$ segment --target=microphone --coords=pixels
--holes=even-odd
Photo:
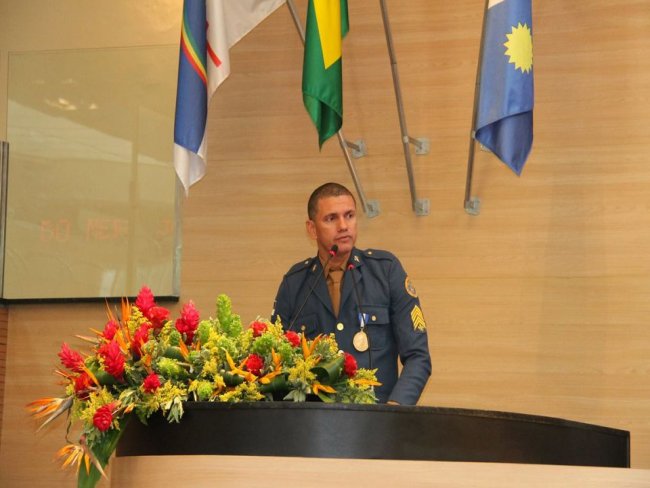
[[[355,334],[353,338],[353,346],[360,352],[368,351],[369,369],[372,369],[372,357],[370,339],[367,333],[365,332],[366,320],[367,315],[362,311],[361,300],[355,278],[352,274],[350,277],[353,284],[353,287],[359,313],[360,331]],[[350,272],[356,268],[354,264],[350,263],[347,268]]]
[[[321,271],[316,279],[313,283],[294,317],[290,322],[289,326],[287,330],[291,330],[296,321],[299,317],[308,300],[312,294],[316,286],[323,276],[326,268],[333,257],[337,255],[338,249],[338,245],[334,244],[328,252],[328,257],[321,270]]]

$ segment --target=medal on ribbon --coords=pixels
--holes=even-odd
[[[360,352],[366,352],[369,348],[369,342],[368,337],[365,331],[365,325],[368,319],[368,314],[359,313],[359,319],[360,331],[355,334],[353,338],[353,345],[356,350]]]

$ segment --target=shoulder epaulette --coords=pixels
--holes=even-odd
[[[396,259],[395,255],[388,251],[375,249],[367,249],[362,251],[361,250],[362,255],[367,258],[379,260],[391,260],[391,261]]]
[[[313,258],[308,258],[293,265],[286,274],[286,276],[289,276],[298,272],[302,271],[307,268],[311,265],[315,258],[311,257]]]

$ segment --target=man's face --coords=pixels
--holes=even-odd
[[[321,198],[318,202],[317,211],[315,218],[306,222],[308,232],[311,237],[317,241],[320,254],[324,258],[334,244],[338,245],[338,256],[347,258],[355,244],[357,236],[356,205],[353,198],[348,195]]]

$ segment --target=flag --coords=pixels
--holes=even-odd
[[[349,31],[347,0],[308,0],[302,86],[304,105],[318,131],[320,146],[341,128],[343,112],[342,81],[342,39]]]
[[[531,0],[490,0],[485,15],[480,73],[480,83],[475,132],[475,139],[493,152],[519,176],[532,147],[533,135],[533,115],[534,97]]]
[[[207,158],[206,127],[208,106],[210,99],[217,88],[230,74],[229,49],[287,0],[185,0],[183,6],[174,136],[174,166],[187,195],[190,186],[200,180],[205,175]]]

